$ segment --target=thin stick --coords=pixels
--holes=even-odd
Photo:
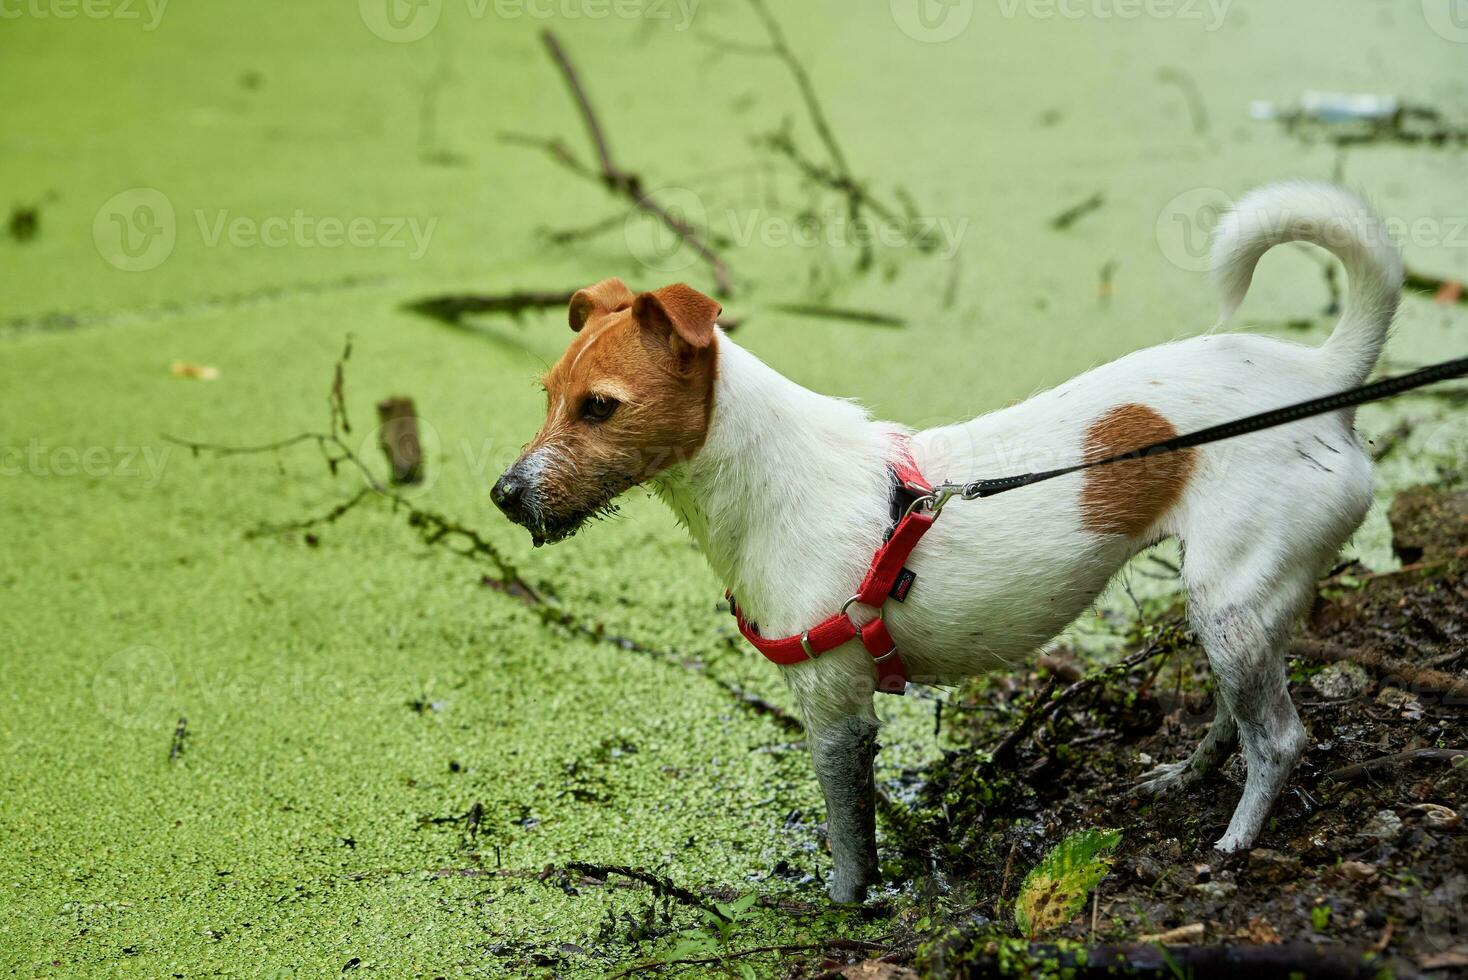
[[[775,304],[772,308],[778,311],[797,316],[839,320],[868,325],[887,327],[903,327],[907,325],[906,320],[895,315],[873,311],[829,306],[821,304],[793,303]]]
[[[786,156],[811,179],[838,191],[846,198],[848,217],[855,225],[861,218],[861,209],[865,206],[889,223],[899,223],[900,219],[895,211],[872,197],[852,173],[844,151],[837,140],[806,68],[790,47],[782,29],[764,0],[748,0],[770,39],[770,52],[785,64],[794,79],[815,131],[831,162],[829,169],[804,158],[796,148],[790,134],[777,132],[769,135],[765,141],[768,146]],[[871,242],[863,240],[861,244],[860,266],[868,266],[872,259]]]
[[[641,882],[650,886],[659,897],[666,895],[690,906],[710,914],[726,924],[732,922],[731,918],[716,907],[705,902],[698,895],[666,878],[640,868],[616,865],[603,865],[580,862],[567,862],[566,869],[603,881],[613,874]]]
[[[1173,66],[1165,66],[1158,71],[1157,77],[1160,81],[1176,85],[1183,93],[1192,120],[1194,132],[1199,135],[1207,134],[1209,122],[1205,103],[1196,80],[1189,74]]]
[[[254,538],[308,530],[324,525],[333,524],[375,493],[372,487],[364,487],[351,497],[339,503],[323,514],[280,524],[263,524],[246,532],[246,538]]]
[[[838,143],[826,117],[808,73],[789,47],[782,30],[763,0],[749,0],[770,38],[772,51],[785,63],[795,80],[815,129],[841,178],[854,185],[844,153]]]
[[[542,39],[561,72],[577,104],[596,151],[602,174],[608,177],[619,172],[613,163],[605,135],[587,94],[574,67],[559,42],[551,31],[547,30],[542,33]]]
[[[187,728],[187,721],[186,717],[180,717],[173,735],[169,755],[169,762],[175,762],[183,754],[188,733]]]
[[[1325,778],[1340,781],[1351,781],[1374,771],[1385,768],[1396,768],[1415,761],[1452,761],[1468,756],[1468,749],[1446,749],[1422,748],[1380,757],[1327,772]]]
[[[1108,678],[1121,674],[1154,657],[1170,651],[1158,640],[1154,640],[1146,647],[1114,665],[1074,682],[1052,697],[1058,679],[1052,676],[1018,727],[1005,738],[991,755],[991,764],[1007,766],[1013,762],[1018,745],[1033,729],[1038,722],[1052,715],[1061,707]]]
[[[663,960],[650,960],[627,968],[611,976],[611,980],[644,972],[659,970],[671,965],[704,965],[761,954],[774,953],[783,955],[793,953],[826,950],[836,950],[866,952],[885,951],[886,947],[879,942],[836,938],[819,942],[802,944],[783,944],[752,947],[723,953],[717,956]]]
[[[558,163],[575,174],[591,179],[599,179],[597,172],[584,165],[561,140],[511,132],[502,132],[499,137],[500,141],[507,144],[534,147],[544,150]]]
[[[991,755],[992,763],[1000,765],[1007,765],[1013,761],[1019,743],[1030,734],[1047,706],[1058,684],[1058,677],[1052,675],[1033,702],[1018,726],[1004,738]]]
[[[1327,642],[1301,639],[1290,642],[1289,653],[1319,662],[1352,662],[1392,679],[1398,680],[1414,693],[1429,692],[1459,698],[1468,698],[1468,681],[1449,673],[1427,667],[1421,667],[1370,648],[1355,648]]]
[[[1437,297],[1442,297],[1439,302],[1447,303],[1468,304],[1468,289],[1463,288],[1463,284],[1455,280],[1447,279],[1407,270],[1403,287],[1416,291],[1430,293]]]
[[[1399,569],[1378,572],[1356,573],[1345,572],[1331,576],[1321,581],[1320,586],[1335,585],[1347,580],[1357,583],[1363,583],[1431,570],[1445,566],[1468,557],[1468,546],[1457,549],[1453,556],[1402,565]]]
[[[596,153],[599,171],[595,176],[607,189],[628,198],[636,208],[654,216],[677,235],[711,268],[718,295],[727,295],[730,291],[730,277],[725,263],[692,226],[670,212],[646,190],[639,175],[622,169],[614,162],[603,126],[592,105],[584,84],[565,50],[552,31],[544,30],[542,40],[563,78],[576,104]],[[510,142],[538,145],[569,169],[583,176],[592,176],[559,140],[542,140],[515,134],[507,134]]]
[[[1015,856],[1020,842],[1017,836],[1012,843],[1008,853],[1003,872],[1000,889],[996,901],[996,919],[1003,917],[1006,898]]]

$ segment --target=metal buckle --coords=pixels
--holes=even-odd
[[[904,513],[903,518],[909,516],[921,505],[926,504],[928,510],[934,518],[938,516],[948,501],[956,494],[954,490],[944,487],[915,498]]]
[[[809,641],[809,630],[805,630],[800,637],[800,643],[803,650],[809,659],[814,660],[818,658],[819,654],[814,650]]]

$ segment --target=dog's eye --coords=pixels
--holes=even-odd
[[[612,415],[618,405],[617,400],[599,395],[590,395],[582,402],[580,414],[583,420],[594,422],[604,421]]]

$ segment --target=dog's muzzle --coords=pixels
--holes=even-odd
[[[496,506],[508,517],[517,524],[525,525],[529,523],[530,516],[526,509],[526,500],[527,482],[516,471],[513,467],[501,475],[491,490],[491,497]]]

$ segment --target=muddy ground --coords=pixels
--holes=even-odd
[[[983,975],[1002,961],[1016,973],[1048,973],[1062,963],[1048,947],[1032,955],[1017,941],[1011,908],[1021,876],[1066,834],[1085,826],[1123,829],[1114,865],[1086,908],[1057,935],[1085,946],[1136,944],[1140,937],[1173,933],[1175,967],[1193,975],[1238,975],[1235,967],[1188,966],[1186,947],[1204,944],[1278,948],[1253,975],[1338,975],[1453,976],[1468,968],[1468,838],[1461,820],[1468,768],[1445,750],[1468,748],[1468,585],[1463,576],[1468,489],[1407,490],[1391,511],[1401,571],[1375,575],[1351,563],[1325,577],[1292,657],[1291,692],[1312,738],[1309,749],[1254,851],[1224,857],[1210,849],[1229,821],[1245,775],[1238,755],[1196,787],[1158,800],[1132,793],[1151,764],[1186,757],[1210,724],[1213,696],[1205,659],[1176,603],[1143,603],[1130,645],[1157,653],[1124,676],[1085,686],[1021,741],[1007,765],[991,761],[990,752],[1015,730],[1053,679],[1044,667],[1024,679],[983,682],[942,713],[941,723],[973,746],[906,775],[911,795],[886,807],[886,852],[901,854],[887,869],[919,898],[900,915],[884,964],[918,966],[924,975]],[[897,969],[828,960],[792,964],[789,976],[905,976]],[[1047,659],[1062,692],[1082,674],[1075,656],[1064,651]]]

